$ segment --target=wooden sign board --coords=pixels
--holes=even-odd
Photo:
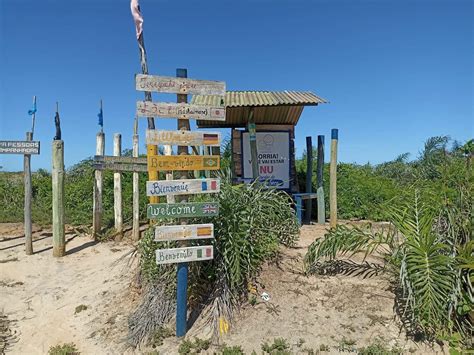
[[[212,178],[206,179],[192,179],[170,180],[148,181],[146,185],[147,196],[156,196],[179,195],[201,193],[216,193],[220,191],[220,179]]]
[[[136,77],[136,90],[141,91],[182,94],[203,95],[214,95],[225,96],[226,88],[225,82],[219,81],[212,81],[183,78],[137,74]]]
[[[136,106],[136,115],[142,117],[157,117],[166,118],[189,119],[216,121],[225,121],[225,107],[216,107],[200,105],[196,105],[183,103],[160,103],[145,101],[137,101]]]
[[[156,145],[160,144],[167,145],[197,146],[207,146],[216,147],[220,146],[221,138],[221,132],[196,132],[180,130],[178,131],[153,130],[147,129],[146,134],[146,143]]]
[[[40,154],[40,141],[0,141],[0,154]]]
[[[93,168],[97,170],[109,170],[117,172],[147,172],[148,170],[146,165],[140,164],[115,163],[105,162],[94,162],[93,164]]]
[[[170,249],[166,249],[156,250],[156,264],[165,264],[178,263],[209,260],[213,259],[213,246],[197,246],[193,247],[177,248]]]
[[[172,156],[154,155],[147,155],[148,163],[148,171],[174,171],[197,170],[218,170],[220,167],[220,157],[217,155],[176,155]]]
[[[131,164],[141,164],[146,165],[147,161],[145,157],[140,158],[138,157],[116,156],[105,156],[97,155],[95,156],[94,157],[94,162],[118,163]]]
[[[219,213],[219,204],[214,202],[202,202],[200,203],[166,203],[148,204],[147,209],[147,218],[150,219],[172,218],[189,217],[208,217],[217,216]]]
[[[169,241],[182,240],[205,239],[210,239],[214,238],[214,228],[213,224],[192,224],[190,225],[161,226],[155,227],[155,241]]]

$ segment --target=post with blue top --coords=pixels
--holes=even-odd
[[[306,181],[306,193],[312,193],[312,177],[313,167],[312,144],[312,139],[309,135],[306,139],[307,164]],[[306,208],[305,213],[305,223],[311,224],[312,204],[312,200],[307,198],[305,205]]]
[[[337,224],[337,163],[337,156],[338,134],[338,129],[332,129],[331,134],[331,150],[330,173],[330,228],[335,228]]]
[[[318,135],[317,152],[317,172],[316,170],[317,178],[317,205],[318,207],[317,212],[317,216],[318,224],[325,224],[325,206],[323,169],[324,169],[324,135]]]

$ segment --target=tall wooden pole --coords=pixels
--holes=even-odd
[[[65,236],[64,213],[64,142],[61,140],[53,140],[52,147],[52,199],[53,221],[53,257],[61,257],[65,255]]]
[[[32,232],[31,205],[32,195],[31,170],[31,154],[25,154],[24,157],[24,221],[25,243],[25,247],[26,255],[33,255]],[[26,132],[26,141],[32,141],[33,133],[31,132]]]
[[[324,179],[323,175],[324,165],[324,135],[318,135],[317,150],[317,203],[318,209],[317,214],[318,220],[318,224],[325,224],[325,207],[324,184]]]
[[[114,172],[114,211],[115,231],[116,229],[118,239],[121,239],[123,230],[122,202],[122,196],[121,173],[119,172]],[[114,136],[114,143],[113,156],[121,156],[122,145],[121,142],[121,134],[117,133]]]
[[[254,110],[252,106],[250,109],[248,121],[249,140],[250,146],[251,161],[252,171],[252,178],[258,181],[259,179],[258,154],[257,149],[256,132],[256,128],[254,116]]]
[[[331,150],[330,173],[330,227],[335,228],[337,224],[337,163],[337,156],[338,134],[338,129],[332,129],[331,134]]]
[[[187,329],[187,294],[188,272],[188,263],[178,263],[177,268],[177,300],[176,323],[176,336],[181,337],[185,336]],[[190,130],[190,125],[189,120],[183,119],[178,119],[178,124],[177,128],[180,130]],[[176,69],[176,76],[182,78],[187,78],[187,69]],[[188,146],[178,146],[178,155],[188,155]],[[177,94],[177,103],[187,103],[187,95],[183,94]],[[187,195],[183,196],[176,196],[176,201],[187,202]],[[187,179],[189,174],[187,170],[181,173],[181,179]],[[185,242],[180,242],[180,247],[185,247],[189,243]],[[187,224],[183,219],[180,224]]]
[[[132,229],[132,239],[137,241],[140,237],[139,224],[139,172],[133,172],[133,196]],[[139,157],[139,147],[138,124],[138,119],[139,118],[135,117],[134,127],[133,144],[133,149],[132,153],[133,157]]]
[[[102,222],[102,215],[103,211],[102,202],[103,180],[103,172],[100,170],[95,170],[94,192],[93,211],[93,235],[96,240],[99,234],[100,234]],[[105,152],[105,135],[102,131],[96,134],[96,155],[103,156]]]
[[[307,162],[306,185],[306,193],[312,193],[312,179],[313,167],[312,144],[312,139],[310,135],[306,139]],[[311,223],[312,205],[312,199],[308,199],[304,202],[306,203],[305,216],[305,222],[309,224]]]

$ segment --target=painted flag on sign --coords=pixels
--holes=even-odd
[[[204,133],[203,136],[203,143],[206,145],[217,144],[219,143],[218,134],[208,134]]]
[[[198,258],[202,258],[202,249],[198,249],[197,252],[197,256]]]
[[[207,236],[212,234],[212,231],[210,227],[198,227],[197,230],[197,235],[200,236]]]
[[[207,214],[216,213],[217,211],[217,209],[215,205],[213,205],[207,204],[203,206],[203,213]]]
[[[211,257],[212,255],[212,248],[206,248],[206,257]]]
[[[132,15],[135,23],[137,40],[138,39],[139,39],[142,33],[143,29],[143,18],[141,13],[139,4],[139,0],[131,0],[131,5],[130,3],[131,11]]]

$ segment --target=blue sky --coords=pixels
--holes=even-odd
[[[329,143],[331,128],[339,128],[339,160],[344,162],[377,163],[392,159],[405,151],[416,157],[425,139],[435,135],[448,135],[463,142],[474,136],[473,41],[474,1],[383,0],[375,1],[340,0],[308,1],[295,0],[187,1],[141,0],[150,73],[173,76],[177,67],[187,68],[191,78],[226,81],[228,90],[309,90],[329,100],[330,104],[306,108],[296,128],[296,145],[298,157],[305,151],[305,136],[323,134]],[[39,97],[35,139],[41,140],[42,154],[32,158],[33,169],[50,168],[55,102],[59,100],[67,167],[94,154],[99,99],[103,99],[107,154],[112,154],[112,133],[122,132],[124,149],[131,147],[135,101],[144,95],[134,90],[134,74],[140,71],[138,50],[128,0],[0,0],[0,140],[22,140],[31,124],[28,114],[33,94]],[[22,156],[0,155],[0,164],[4,170],[22,170]],[[160,129],[175,129],[176,120],[155,120]],[[143,143],[146,120],[140,120],[140,135]],[[176,96],[170,95],[167,100],[174,101]]]

